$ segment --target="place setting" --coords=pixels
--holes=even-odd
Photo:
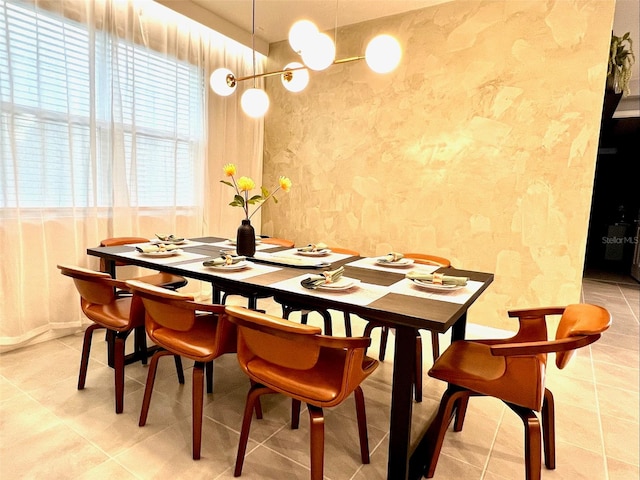
[[[321,257],[329,255],[333,251],[325,244],[321,242],[316,244],[310,244],[306,246],[302,247],[296,249],[295,253],[302,256],[313,257]]]
[[[407,269],[416,268],[424,272],[432,272],[438,269],[440,266],[430,265],[416,264],[413,259],[405,257],[402,253],[396,252],[391,252],[388,254],[383,256],[368,258],[362,258],[353,262],[349,263],[349,266],[397,273]]]
[[[331,292],[338,292],[348,290],[359,285],[360,284],[360,280],[343,276],[344,271],[344,267],[342,266],[337,269],[330,271],[325,271],[317,275],[312,275],[303,279],[300,283],[304,288],[314,290],[319,290]]]
[[[230,272],[246,269],[253,265],[252,262],[248,261],[246,256],[242,256],[227,254],[226,255],[208,260],[202,262],[203,266],[209,269],[222,272],[225,271]]]

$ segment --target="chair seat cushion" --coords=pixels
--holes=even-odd
[[[131,297],[122,297],[109,304],[104,305],[87,303],[83,305],[83,311],[87,317],[96,323],[107,328],[117,331],[123,331],[137,326],[136,321],[142,324],[142,319],[136,319],[130,320],[131,301]]]
[[[218,354],[214,349],[214,343],[211,339],[215,338],[217,327],[217,316],[213,315],[202,315],[197,317],[193,328],[188,331],[183,332],[159,326],[159,327],[148,331],[149,336],[152,341],[163,348],[173,353],[190,359],[195,361],[206,362],[213,360]]]
[[[248,374],[255,380],[272,389],[310,404],[320,407],[334,406],[342,401],[344,397],[339,397],[340,393],[344,394],[342,383],[346,351],[326,349],[322,351],[316,364],[311,369],[301,370],[280,366],[256,357],[247,363]],[[377,360],[365,356],[362,367],[365,372],[377,367]],[[357,382],[347,394],[357,387]]]
[[[478,393],[503,399],[505,401],[540,411],[544,389],[545,360],[532,355],[507,358],[502,356],[492,356],[489,345],[470,341],[456,341],[438,358],[427,374],[432,377],[457,385]]]

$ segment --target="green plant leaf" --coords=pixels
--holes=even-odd
[[[231,182],[223,180],[219,180],[221,181],[219,182],[229,186],[233,188],[234,186]]]

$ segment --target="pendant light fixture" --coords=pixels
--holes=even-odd
[[[251,117],[258,118],[264,116],[269,107],[269,98],[264,90],[257,88],[256,83],[258,78],[279,75],[283,86],[291,92],[299,92],[305,89],[309,81],[309,70],[321,71],[333,65],[352,62],[364,59],[371,70],[377,73],[389,73],[397,67],[402,57],[402,50],[398,41],[390,35],[384,34],[376,36],[368,43],[364,55],[335,60],[336,50],[334,39],[328,35],[319,31],[316,25],[309,20],[301,20],[293,24],[288,35],[289,44],[295,53],[300,56],[301,62],[290,62],[282,70],[259,74],[255,72],[255,0],[252,0],[252,47],[253,75],[237,78],[231,70],[224,68],[219,68],[213,72],[210,78],[210,86],[215,93],[222,96],[229,96],[235,92],[238,82],[253,79],[254,86],[244,92],[241,99],[241,105],[244,112]],[[336,1],[336,24],[335,29],[337,37],[337,0]]]

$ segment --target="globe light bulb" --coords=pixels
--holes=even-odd
[[[265,115],[269,107],[269,97],[263,90],[256,88],[250,88],[244,92],[241,98],[241,106],[244,112],[249,116],[253,118],[260,118]]]
[[[228,96],[232,94],[236,89],[237,85],[235,81],[235,77],[232,71],[228,69],[224,68],[218,68],[211,74],[209,83],[212,90],[217,94],[223,96]],[[228,78],[233,77],[233,85],[229,85]]]
[[[288,38],[291,47],[296,53],[300,54],[307,44],[319,33],[316,25],[312,22],[308,20],[300,20],[292,25],[290,29]]]
[[[314,37],[312,41],[308,43],[302,51],[301,55],[305,65],[310,69],[318,71],[326,69],[334,62],[336,50],[332,39],[327,34],[319,33]]]
[[[300,92],[309,84],[309,72],[303,65],[297,62],[291,62],[285,66],[283,70],[300,69],[286,72],[281,74],[281,80],[283,85],[288,91],[295,92]]]
[[[398,65],[402,55],[402,51],[399,43],[394,37],[384,34],[374,37],[369,43],[365,52],[365,59],[370,68],[375,72],[380,73],[388,73],[395,69]]]

